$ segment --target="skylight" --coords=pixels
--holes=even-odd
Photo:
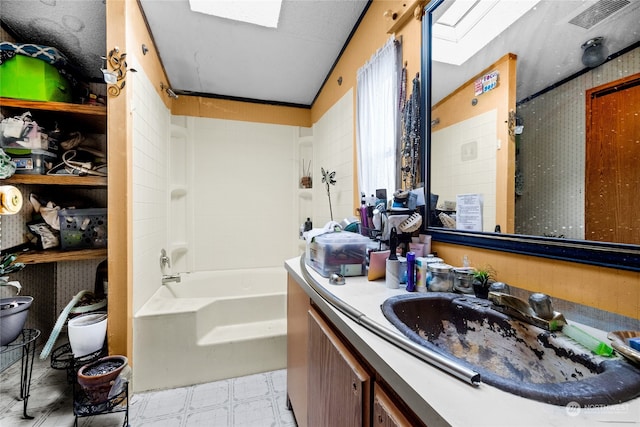
[[[539,2],[539,0],[457,0],[433,23],[432,32],[432,60],[457,65],[462,64],[474,55]]]
[[[282,0],[189,0],[190,7],[192,11],[224,18],[253,24],[265,27],[273,28],[277,28],[278,24]]]

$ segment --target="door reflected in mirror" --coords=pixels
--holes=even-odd
[[[437,204],[429,219],[429,226],[488,232],[498,229],[503,233],[620,243],[640,244],[640,199],[636,196],[640,183],[640,33],[640,1],[522,1],[474,2],[445,0],[432,14],[430,159],[429,178],[432,204],[437,194]],[[605,50],[607,61],[600,65],[582,60],[594,44],[593,39]],[[481,206],[457,205],[461,195],[478,195]]]

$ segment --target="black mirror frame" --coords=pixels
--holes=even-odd
[[[481,232],[472,232],[432,227],[428,226],[428,220],[424,220],[424,232],[432,236],[432,241],[455,244],[474,247],[592,265],[640,272],[640,246],[636,245],[541,237],[524,235]],[[425,200],[429,201],[431,195],[429,169],[431,157],[431,134],[430,130],[431,116],[431,38],[432,13],[445,0],[432,0],[425,6],[422,22],[421,74],[423,78],[424,96],[424,108],[421,108],[421,139],[425,142],[423,150],[424,165],[422,169],[425,185]],[[425,218],[431,218],[430,205],[426,204]]]

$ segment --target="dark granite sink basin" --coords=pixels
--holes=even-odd
[[[624,402],[640,396],[640,368],[619,357],[606,358],[595,355],[560,332],[551,332],[510,317],[493,309],[491,301],[447,293],[428,293],[424,294],[405,294],[390,298],[382,304],[382,310],[386,318],[409,339],[431,350],[451,358],[481,374],[483,382],[520,396],[556,405],[566,405],[573,402],[583,405],[609,405]]]

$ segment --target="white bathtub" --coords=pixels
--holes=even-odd
[[[133,386],[135,391],[172,388],[284,368],[286,364],[286,271],[280,267],[240,270],[232,270],[183,274],[181,283],[171,283],[160,288],[134,316]]]

